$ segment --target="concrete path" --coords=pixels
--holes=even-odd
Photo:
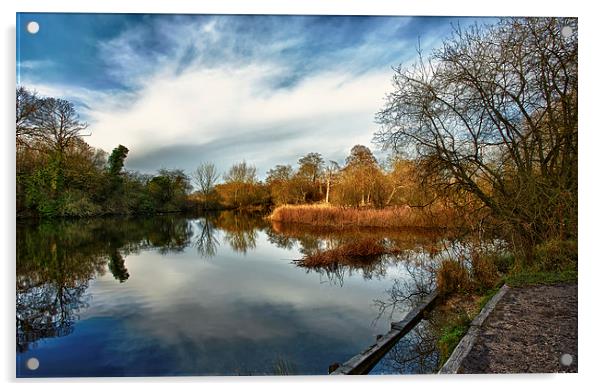
[[[538,373],[577,372],[577,284],[561,284],[560,285],[534,286],[511,288],[505,293],[484,322],[469,351],[460,364],[458,373]]]

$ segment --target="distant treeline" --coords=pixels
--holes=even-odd
[[[260,208],[271,205],[298,205],[316,203],[323,203],[351,207],[368,206],[378,208],[398,205],[419,204],[428,199],[428,192],[417,180],[416,165],[413,161],[390,157],[383,164],[379,163],[367,146],[356,145],[351,150],[342,167],[335,161],[326,161],[319,152],[309,153],[299,159],[296,166],[279,164],[268,170],[265,181],[259,181],[254,166],[244,161],[233,165],[223,176],[223,182],[217,183],[214,164],[203,162],[193,174],[193,181],[202,189],[191,194],[191,200],[205,208],[213,208],[216,204],[223,208]]]
[[[109,154],[84,142],[88,125],[80,119],[72,103],[66,100],[40,96],[24,87],[19,87],[16,92],[16,144],[17,158],[16,187],[18,216],[87,216],[107,214],[146,214],[182,211],[192,209],[251,209],[264,210],[274,205],[315,203],[320,202],[344,206],[365,206],[380,207],[423,203],[429,195],[416,180],[416,163],[392,156],[380,165],[368,147],[355,145],[342,166],[334,161],[325,161],[321,154],[313,152],[299,158],[297,166],[277,165],[268,171],[265,181],[259,180],[255,166],[244,161],[235,164],[221,176],[214,164],[207,162],[200,164],[190,177],[184,171],[177,169],[161,169],[153,176],[123,169],[129,150],[121,144]]]

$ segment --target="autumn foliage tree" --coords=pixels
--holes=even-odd
[[[356,145],[351,149],[350,154],[346,159],[345,164],[341,171],[333,190],[333,200],[337,203],[344,205],[359,206],[370,205],[380,207],[384,206],[385,202],[385,176],[376,159],[368,147],[361,145]]]
[[[404,153],[421,163],[426,174],[433,178],[432,184],[442,193],[473,197],[480,201],[480,208],[489,212],[493,222],[504,229],[513,243],[517,243],[527,259],[531,256],[533,247],[553,237],[564,239],[576,238],[577,206],[577,103],[578,89],[577,66],[577,20],[568,18],[509,18],[491,26],[476,25],[465,30],[460,28],[437,50],[411,67],[400,66],[395,70],[392,92],[388,95],[385,107],[376,115],[381,128],[375,139],[384,147]]]
[[[269,203],[269,194],[267,188],[258,180],[255,166],[244,161],[231,165],[229,170],[223,175],[224,183],[216,185],[216,190],[223,205],[228,208],[242,208],[257,207]]]

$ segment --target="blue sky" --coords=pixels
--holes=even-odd
[[[370,141],[377,127],[373,119],[390,87],[393,66],[415,62],[418,42],[426,52],[441,45],[442,39],[450,34],[453,24],[467,25],[476,21],[466,18],[412,17],[218,15],[59,14],[21,14],[17,15],[17,82],[43,94],[65,98],[75,102],[83,118],[89,122],[92,135],[86,138],[91,145],[109,151],[120,143],[131,149],[125,167],[150,173],[160,168],[181,168],[189,173],[202,161],[214,161],[222,173],[233,163],[243,160],[255,164],[261,177],[275,164],[295,164],[299,157],[309,152],[319,152],[327,159],[342,162],[352,146],[359,143],[368,145],[380,156]],[[37,34],[27,34],[26,25],[31,20],[38,22],[41,28]]]

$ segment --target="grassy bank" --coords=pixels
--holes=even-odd
[[[342,227],[349,226],[382,228],[435,227],[442,228],[452,226],[454,220],[452,212],[443,209],[435,211],[408,207],[396,207],[380,209],[368,208],[350,208],[334,206],[323,204],[313,204],[311,205],[283,205],[276,208],[268,218],[273,221],[285,223],[292,223],[331,227]]]
[[[505,278],[506,284],[512,287],[516,287],[534,285],[549,285],[554,284],[577,283],[577,270],[562,270],[564,271],[545,272],[547,271],[527,272],[519,272],[511,275]]]

